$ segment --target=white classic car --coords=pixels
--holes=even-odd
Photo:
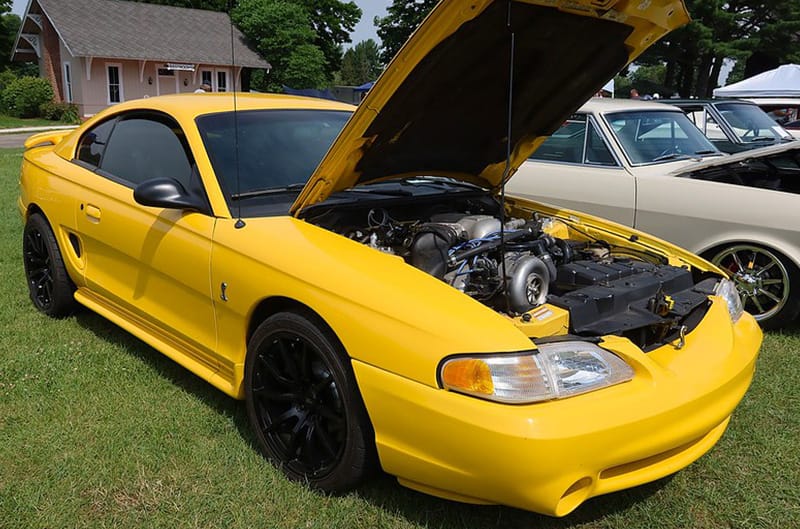
[[[665,238],[707,258],[730,273],[736,281],[746,307],[764,327],[775,328],[794,320],[800,312],[800,251],[800,147],[795,141],[727,156],[719,152],[678,108],[661,103],[629,100],[594,99],[583,105],[521,166],[507,187],[508,193],[602,216]]]

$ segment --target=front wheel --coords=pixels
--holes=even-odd
[[[335,336],[318,319],[292,312],[285,312],[272,315],[259,326],[248,343],[245,371],[245,391],[248,416],[262,450],[290,479],[307,482],[311,487],[331,492],[339,492],[355,487],[374,467],[374,435],[356,384],[349,360]]]
[[[23,258],[25,274],[31,300],[37,309],[51,317],[59,318],[69,315],[74,309],[76,304],[73,296],[75,288],[67,273],[62,256],[53,232],[44,216],[38,213],[30,215],[25,225],[23,233]]]
[[[766,329],[778,328],[794,320],[800,311],[800,293],[794,291],[800,289],[800,272],[796,266],[785,257],[769,249],[753,244],[739,244],[719,250],[711,255],[711,262],[730,273],[736,284],[746,310]]]

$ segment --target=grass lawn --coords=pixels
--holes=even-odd
[[[0,129],[20,128],[25,127],[47,126],[64,125],[70,124],[60,121],[56,121],[38,118],[33,118],[27,119],[17,118],[2,114],[0,114]]]
[[[398,528],[689,529],[800,528],[800,328],[767,334],[753,386],[738,409],[724,438],[709,454],[671,478],[623,492],[592,499],[566,519],[554,519],[504,507],[465,505],[429,497],[404,489],[387,477],[378,478],[352,493],[336,497],[321,495],[288,481],[257,454],[242,404],[230,399],[130,335],[85,310],[65,320],[53,321],[36,312],[27,297],[21,262],[21,224],[15,205],[20,150],[0,150],[0,300],[0,525],[1,529],[110,527],[119,528]]]

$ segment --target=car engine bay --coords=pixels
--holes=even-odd
[[[626,336],[646,351],[676,339],[696,326],[704,315],[718,278],[704,278],[686,268],[669,265],[663,256],[630,248],[617,248],[607,242],[582,235],[561,220],[535,214],[528,218],[500,218],[500,205],[490,197],[454,198],[441,194],[423,201],[398,199],[357,201],[346,205],[317,205],[304,215],[307,221],[380,251],[401,257],[408,263],[501,313],[529,321],[529,311],[548,303],[569,312],[569,334],[586,337],[614,334]],[[553,233],[564,234],[566,229],[576,237],[556,237]]]

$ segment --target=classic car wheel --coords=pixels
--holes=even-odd
[[[245,390],[248,415],[264,454],[279,466],[290,479],[308,482],[311,487],[333,492],[354,488],[374,467],[374,435],[346,355],[336,339],[323,325],[297,313],[285,312],[271,316],[260,325],[249,341],[245,369]]]
[[[762,327],[769,328],[779,327],[793,320],[800,310],[800,296],[792,293],[792,286],[800,285],[800,273],[795,265],[781,255],[760,246],[749,244],[742,244],[725,248],[713,254],[710,260],[715,264],[731,273],[742,298],[745,310],[752,314]]]
[[[67,273],[59,248],[52,230],[47,221],[41,214],[31,214],[27,221],[23,233],[23,257],[25,273],[31,299],[38,310],[52,317],[63,317],[71,313],[75,307],[75,303],[73,295],[75,288]]]

